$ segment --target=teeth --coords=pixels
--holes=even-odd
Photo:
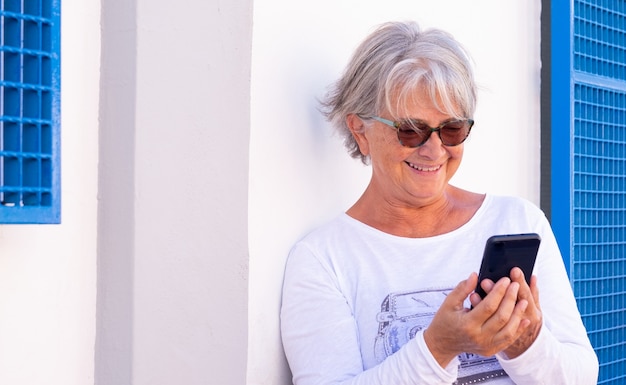
[[[410,165],[409,166],[419,171],[429,172],[433,172],[439,170],[441,166],[439,164],[438,166],[426,167],[420,166],[410,163],[406,162]]]

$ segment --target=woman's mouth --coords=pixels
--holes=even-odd
[[[441,167],[441,165],[431,166],[426,166],[418,165],[408,162],[406,162],[410,167],[418,171],[425,172],[433,172],[438,171]]]

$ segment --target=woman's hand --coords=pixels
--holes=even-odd
[[[517,357],[528,349],[536,339],[542,326],[542,314],[539,303],[539,293],[537,285],[537,276],[531,276],[530,283],[530,287],[526,282],[522,270],[518,268],[514,268],[511,272],[511,278],[513,282],[518,282],[520,286],[520,290],[518,296],[518,300],[524,300],[529,303],[525,311],[525,318],[530,321],[529,326],[517,340],[503,351],[506,356],[511,359]]]
[[[473,292],[478,279],[476,274],[472,273],[468,279],[461,282],[451,291],[434,317],[430,325],[424,333],[425,342],[439,364],[444,367],[455,357],[463,352],[475,353],[487,357],[502,351],[509,357],[513,358],[525,351],[535,339],[541,326],[541,313],[538,307],[538,293],[535,281],[531,281],[532,290],[525,282],[520,269],[517,273],[512,273],[512,278],[502,278],[496,283],[485,280],[482,285],[488,294],[483,300]],[[471,311],[463,306],[468,295],[474,307]]]
[[[526,284],[525,277],[521,269],[514,267],[511,271],[511,280],[518,283],[520,286],[518,300],[526,300],[529,304],[525,312],[525,316],[530,322],[529,326],[526,331],[512,344],[503,351],[508,358],[515,358],[527,350],[537,337],[541,328],[542,322],[542,315],[539,304],[539,295],[536,276],[531,276],[530,286]],[[487,294],[492,290],[494,284],[491,280],[487,279],[480,284]],[[476,293],[470,294],[470,301],[473,307],[477,306],[482,301]]]

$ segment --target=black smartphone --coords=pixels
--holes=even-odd
[[[512,267],[520,267],[524,274],[526,282],[529,284],[541,239],[539,235],[535,233],[526,233],[524,234],[517,234],[495,235],[490,237],[486,242],[478,278],[478,284],[475,290],[483,299],[486,295],[480,284],[484,279],[488,278],[495,282],[504,276],[509,277]]]

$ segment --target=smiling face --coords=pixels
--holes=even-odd
[[[369,155],[373,170],[371,184],[372,192],[377,195],[377,201],[383,201],[396,207],[421,207],[438,202],[445,198],[445,191],[449,181],[459,168],[462,159],[464,144],[452,147],[443,145],[437,133],[433,133],[424,145],[416,148],[403,147],[398,140],[395,129],[375,120],[362,120],[354,115],[348,119],[348,125],[357,129],[352,131],[363,154]],[[393,120],[393,116],[416,119],[426,123],[431,127],[436,127],[454,117],[439,110],[432,101],[428,93],[419,92],[406,102],[401,113],[392,113],[386,112],[380,115],[384,118]]]

